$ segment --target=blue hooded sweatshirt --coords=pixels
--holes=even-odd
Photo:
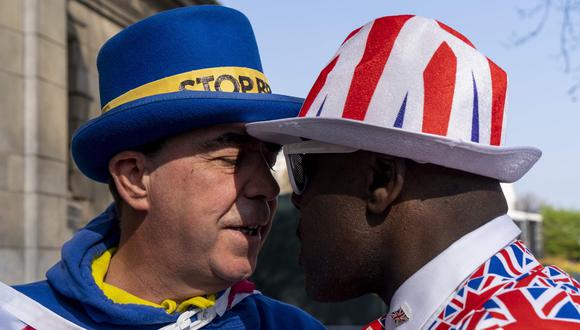
[[[179,313],[169,314],[163,309],[144,305],[115,303],[105,296],[93,279],[91,266],[94,259],[110,248],[119,245],[119,228],[115,213],[115,209],[112,204],[108,209],[73,236],[62,248],[62,259],[46,273],[48,280],[14,287],[19,291],[30,297],[62,317],[82,327],[89,329],[157,329],[177,321]],[[256,293],[246,298],[222,315],[217,317],[202,329],[251,329],[324,329],[321,323],[300,309]]]

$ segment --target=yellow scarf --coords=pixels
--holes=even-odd
[[[140,298],[125,291],[119,288],[104,282],[104,278],[107,272],[111,259],[117,248],[111,248],[106,251],[100,256],[95,259],[92,264],[92,275],[97,285],[109,299],[118,304],[137,304],[150,306],[164,309],[167,313],[171,314],[175,312],[181,313],[193,306],[203,309],[209,308],[215,304],[216,297],[213,295],[193,297],[178,304],[176,301],[169,299],[164,300],[160,305]]]

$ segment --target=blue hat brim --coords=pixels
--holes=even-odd
[[[121,151],[128,150],[197,128],[232,123],[245,123],[296,117],[304,99],[276,94],[252,94],[216,92],[182,91],[146,97],[115,108],[100,116],[89,121],[80,127],[73,136],[71,148],[73,159],[83,174],[98,182],[107,183],[109,178],[108,163],[113,156]]]

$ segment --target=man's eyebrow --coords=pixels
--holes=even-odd
[[[252,137],[246,134],[242,133],[231,132],[227,132],[213,139],[203,142],[202,146],[204,150],[214,150],[226,147],[237,146],[241,146],[253,142],[254,140]]]

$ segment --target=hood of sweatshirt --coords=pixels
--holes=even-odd
[[[163,309],[144,305],[130,304],[118,304],[109,299],[96,284],[92,274],[92,261],[110,248],[117,246],[119,242],[119,222],[116,215],[114,203],[105,210],[105,211],[90,222],[78,232],[62,247],[62,259],[47,272],[47,279],[50,285],[61,294],[78,302],[95,322],[122,325],[130,325],[134,326],[141,325],[164,324],[177,321],[178,314],[170,315]]]

